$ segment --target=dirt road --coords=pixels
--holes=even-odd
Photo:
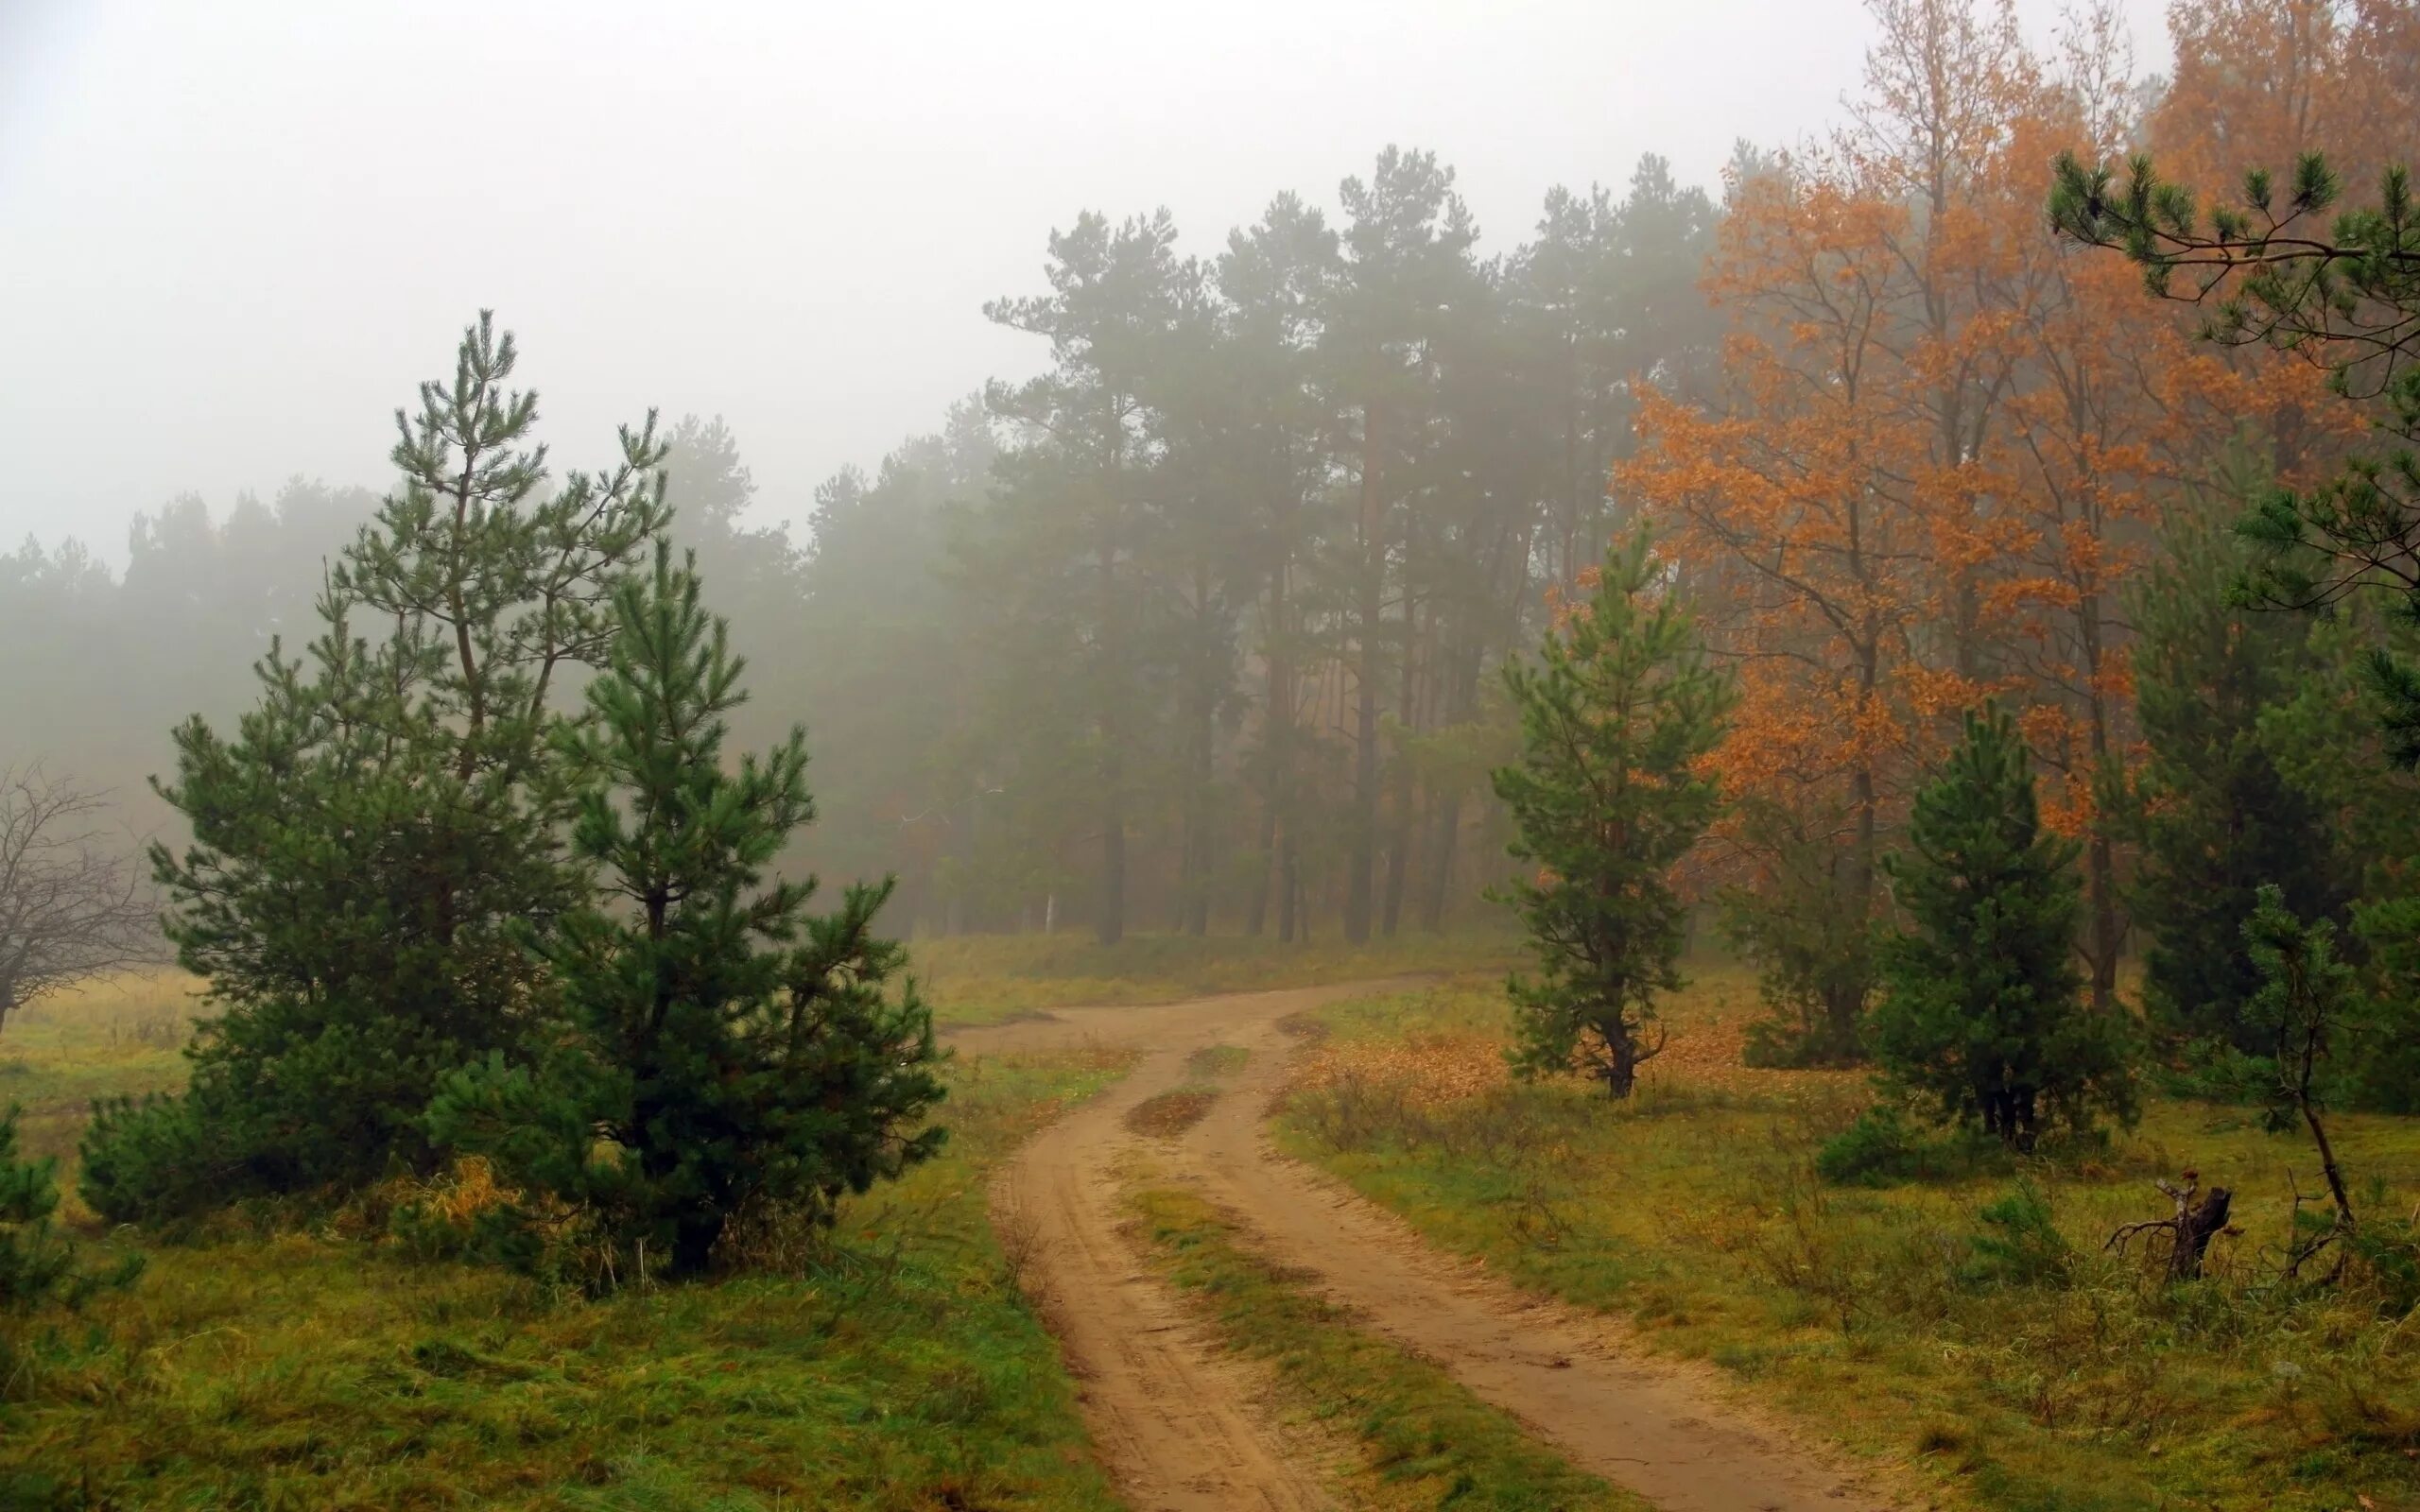
[[[1305,1272],[1372,1330],[1442,1365],[1475,1394],[1508,1411],[1575,1463],[1636,1491],[1667,1512],[1829,1512],[1896,1505],[1831,1459],[1718,1398],[1694,1372],[1644,1360],[1610,1320],[1533,1297],[1426,1245],[1397,1219],[1270,1148],[1261,1117],[1283,1079],[1289,1040],[1277,1024],[1288,1016],[1383,983],[1218,997],[1152,1007],[1068,1009],[1043,1021],[962,1031],[950,1039],[964,1054],[1112,1043],[1143,1048],[1136,1069],[1112,1091],[1045,1131],[1002,1173],[992,1197],[1002,1230],[1033,1248],[1035,1288],[1079,1379],[1094,1436],[1123,1493],[1138,1510],[1324,1507],[1317,1478],[1252,1401],[1248,1374],[1201,1338],[1122,1235],[1117,1164],[1143,1141],[1123,1126],[1128,1109],[1185,1081],[1187,1056],[1211,1044],[1241,1045],[1252,1054],[1207,1117],[1177,1141],[1148,1141],[1154,1162],[1201,1186],[1246,1225],[1249,1239],[1274,1260]]]

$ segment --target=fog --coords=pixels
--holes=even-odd
[[[190,5],[14,0],[0,9],[0,434],[10,462],[0,540],[78,538],[122,564],[129,517],[190,489],[222,508],[238,490],[268,493],[293,473],[381,487],[392,408],[442,363],[461,321],[487,305],[521,335],[553,439],[577,460],[646,407],[727,416],[756,477],[761,517],[804,521],[809,489],[845,462],[868,463],[987,377],[1039,368],[1041,344],[986,322],[980,301],[1038,284],[1046,235],[1089,207],[1117,215],[1167,204],[1192,252],[1210,252],[1282,188],[1323,204],[1388,142],[1430,148],[1456,170],[1492,254],[1527,237],[1548,184],[1621,183],[1642,151],[1667,154],[1682,182],[1711,183],[1736,138],[1782,146],[1837,117],[1872,30],[1857,0],[1446,4],[1242,3],[1184,9],[1089,4],[647,7],[621,5]],[[2131,0],[2139,68],[2162,66],[2157,0]],[[2034,0],[2018,8],[2036,43],[2048,43],[2058,8]]]

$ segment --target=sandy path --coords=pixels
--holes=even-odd
[[[1643,1360],[1611,1320],[1531,1297],[1461,1261],[1437,1253],[1391,1214],[1270,1149],[1261,1114],[1283,1081],[1289,1040],[1276,1026],[1288,1015],[1387,985],[1359,984],[1207,999],[1150,1008],[1067,1009],[1050,1020],[960,1032],[950,1039],[965,1052],[1040,1049],[1091,1042],[1147,1046],[1134,1072],[1109,1093],[1040,1135],[1003,1174],[992,1195],[996,1218],[1032,1236],[1042,1301],[1082,1386],[1087,1420],[1119,1486],[1141,1512],[1173,1508],[1304,1508],[1323,1505],[1313,1476],[1288,1462],[1285,1445],[1246,1399],[1232,1366],[1188,1327],[1178,1304],[1144,1269],[1121,1234],[1116,1164],[1138,1142],[1121,1122],[1134,1105],[1185,1080],[1185,1057],[1206,1044],[1240,1044],[1253,1054],[1206,1119],[1177,1142],[1150,1141],[1155,1160],[1201,1182],[1272,1259],[1304,1271],[1374,1331],[1442,1365],[1474,1393],[1511,1413],[1578,1465],[1638,1492],[1666,1512],[1823,1512],[1894,1505],[1831,1460],[1722,1400],[1693,1371]]]
[[[961,1052],[1061,1048],[1093,1041],[1150,1045],[1126,1079],[1031,1140],[996,1180],[990,1194],[994,1222],[1010,1244],[1030,1246],[1035,1256],[1027,1280],[1070,1366],[1092,1436],[1121,1495],[1139,1512],[1307,1511],[1329,1506],[1313,1472],[1295,1464],[1267,1415],[1254,1411],[1241,1366],[1204,1339],[1167,1287],[1147,1272],[1125,1236],[1115,1164],[1137,1142],[1122,1122],[1135,1104],[1184,1080],[1185,1056],[1219,1038],[1226,999],[1150,1008],[1070,1010],[1053,1019],[961,1032],[949,1038]]]

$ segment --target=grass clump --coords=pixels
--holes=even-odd
[[[1647,1512],[1644,1502],[1572,1467],[1525,1435],[1514,1418],[1478,1400],[1437,1366],[1356,1329],[1339,1310],[1288,1280],[1281,1270],[1237,1247],[1231,1226],[1203,1199],[1180,1190],[1147,1189],[1132,1196],[1133,1209],[1164,1272],[1204,1309],[1226,1346],[1268,1363],[1291,1399],[1359,1441],[1365,1455],[1366,1503],[1388,1506],[1449,1506],[1479,1512]]]

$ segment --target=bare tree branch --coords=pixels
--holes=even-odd
[[[156,903],[132,844],[112,845],[100,825],[108,796],[29,765],[0,769],[0,1028],[16,1010],[48,994],[114,970],[163,961],[167,954],[158,926]]]

